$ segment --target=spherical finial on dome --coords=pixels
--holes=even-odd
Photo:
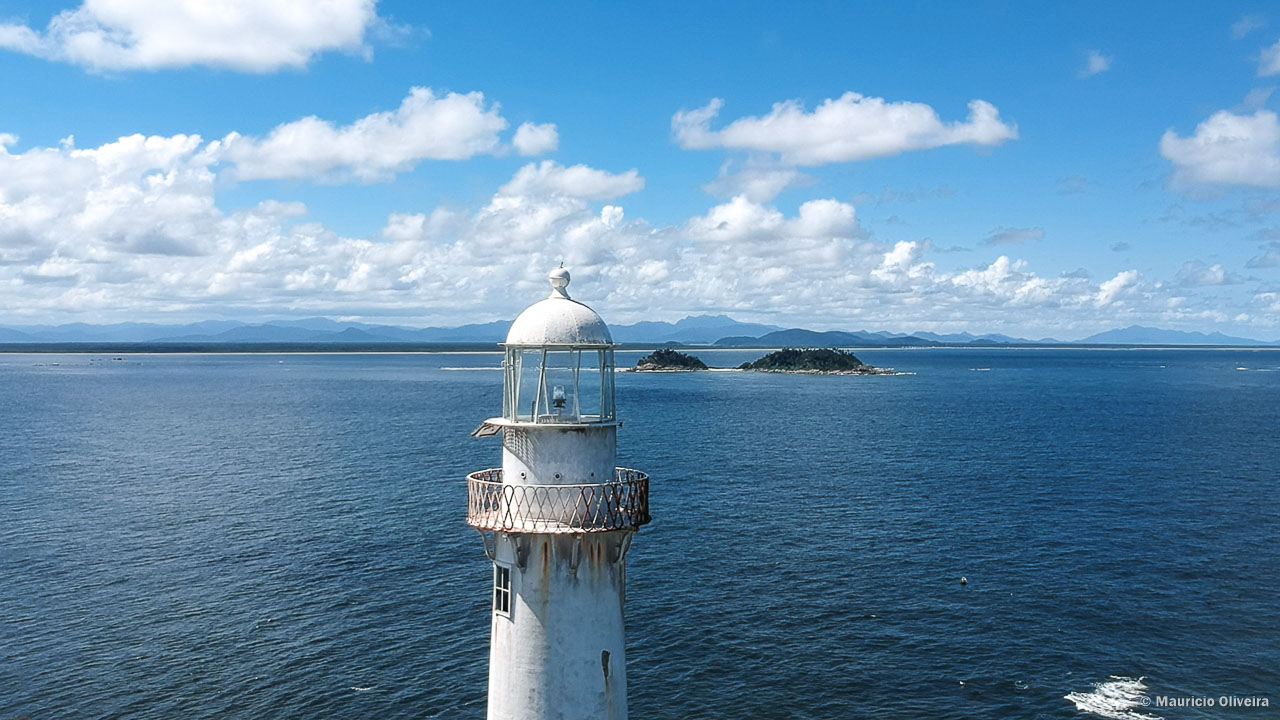
[[[613,342],[609,329],[602,319],[586,305],[570,298],[565,290],[570,281],[570,272],[562,266],[550,271],[548,278],[553,288],[550,296],[530,306],[515,319],[508,333],[505,345],[526,347],[545,346],[572,346],[577,347],[610,346]]]
[[[562,266],[552,269],[550,272],[548,278],[553,290],[552,295],[566,298],[569,297],[566,290],[571,278],[568,270]]]

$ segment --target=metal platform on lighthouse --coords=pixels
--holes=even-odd
[[[468,524],[479,530],[506,532],[561,533],[601,532],[624,529],[634,529],[648,522],[648,475],[638,470],[618,467],[613,482],[588,484],[526,485],[504,483],[502,468],[483,470],[468,475]]]

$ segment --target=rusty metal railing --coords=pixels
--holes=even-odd
[[[587,484],[545,485],[510,484],[502,482],[502,469],[482,470],[468,475],[468,502],[467,523],[474,528],[484,531],[550,533],[599,532],[622,529],[634,529],[650,521],[648,498],[648,475],[640,471],[626,468],[617,468],[612,482]]]

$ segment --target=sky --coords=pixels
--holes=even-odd
[[[569,291],[615,324],[707,314],[812,329],[972,332],[1069,339],[1132,324],[1280,339],[1280,42],[1280,9],[1269,3],[524,3],[425,3],[364,0],[50,1],[0,4],[0,325],[315,318],[443,327],[508,318],[547,292],[546,272],[562,262],[574,275]]]

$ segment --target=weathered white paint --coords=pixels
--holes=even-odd
[[[526,423],[510,423],[503,430],[502,466],[504,473],[504,482],[512,484],[547,485],[574,484],[607,482],[613,480],[616,463],[616,425],[612,423],[593,425],[562,426]]]
[[[503,483],[515,485],[571,485],[596,484],[613,480],[616,466],[616,425],[561,427],[548,425],[516,424],[503,429]],[[563,490],[543,490],[535,496],[521,496],[520,501],[526,517],[568,523],[577,511],[575,505],[582,495],[579,488],[567,488]]]
[[[625,579],[624,555],[630,529],[603,533],[501,535],[496,548],[496,562],[511,568],[512,600],[510,618],[493,612],[487,716],[489,720],[620,720],[627,718],[624,617]]]
[[[634,529],[594,532],[496,533],[493,561],[511,570],[511,608],[509,614],[492,611],[488,715],[489,720],[625,720],[627,714],[624,613],[626,552]],[[516,485],[585,485],[611,483],[615,480],[617,423],[611,420],[581,423],[535,423],[532,416],[489,420],[503,432],[502,483]],[[568,272],[560,268],[551,272],[552,295],[525,310],[514,322],[507,337],[507,348],[612,348],[608,327],[592,309],[567,297]],[[581,489],[538,488],[536,512],[551,515],[569,510],[556,499],[580,497]],[[612,364],[597,382],[606,383],[596,390],[612,404]],[[516,383],[508,379],[506,392],[509,396]],[[507,396],[507,408],[515,407],[513,399]],[[527,502],[528,493],[515,496]]]

